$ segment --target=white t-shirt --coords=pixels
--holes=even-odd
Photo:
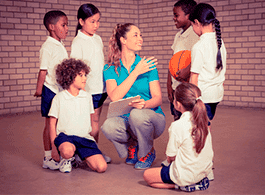
[[[199,36],[195,33],[192,26],[190,26],[184,33],[183,30],[180,30],[175,36],[173,44],[171,47],[174,53],[174,54],[182,50],[191,50],[194,44],[199,40]],[[174,77],[171,77],[172,82],[172,86],[173,90],[177,89],[175,88],[181,83],[174,78]]]
[[[210,131],[206,139],[204,147],[198,155],[194,147],[194,143],[193,139],[191,135],[192,127],[191,117],[192,113],[187,111],[182,114],[179,120],[173,122],[169,128],[169,141],[167,145],[166,154],[167,156],[172,157],[176,156],[175,160],[171,164],[169,174],[170,172],[170,178],[173,182],[179,186],[184,186],[194,184],[198,182],[204,178],[208,175],[212,168],[213,151],[212,147],[212,143]]]
[[[62,132],[68,135],[73,135],[86,138],[95,141],[93,137],[89,133],[92,131],[90,114],[94,113],[92,98],[91,94],[80,89],[79,95],[75,97],[75,96],[71,95],[67,90],[65,90],[58,93],[53,99],[51,107],[49,112],[49,116],[52,116],[58,119],[56,131],[57,135],[58,135]]]
[[[226,49],[224,44],[222,40],[221,52],[223,68],[222,70],[216,71],[217,59],[217,53],[218,49],[215,31],[210,33],[206,33],[200,36],[200,40],[194,45],[191,51],[191,72],[199,74],[198,79],[198,86],[202,93],[202,101],[205,103],[215,103],[220,102],[223,98],[224,93],[224,89],[223,84],[225,80],[226,64]]]
[[[88,75],[87,81],[86,83],[85,90],[91,93],[92,95],[97,94],[101,94],[105,91],[103,81],[103,68],[105,63],[104,60],[103,47],[103,43],[101,38],[99,35],[95,34],[91,37],[83,33],[79,30],[77,35],[73,40],[71,47],[71,52],[70,57],[82,60],[90,67],[90,72]]]
[[[43,44],[40,50],[40,70],[47,70],[47,76],[46,74],[44,85],[56,94],[63,89],[60,86],[56,81],[56,76],[55,69],[56,71],[56,66],[62,62],[63,60],[68,58],[68,54],[62,42],[60,42],[52,37],[48,36],[46,40]]]

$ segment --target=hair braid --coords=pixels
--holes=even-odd
[[[220,23],[219,23],[218,19],[215,19],[214,22],[215,26],[216,36],[218,47],[217,60],[217,64],[216,69],[218,70],[223,68],[221,54],[220,49],[222,44],[221,35]]]

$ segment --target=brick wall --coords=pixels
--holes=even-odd
[[[197,0],[198,3],[202,2],[206,2],[212,5],[215,9],[221,26],[222,36],[228,53],[226,79],[224,86],[225,91],[224,101],[220,104],[229,106],[246,107],[265,108],[265,59],[264,55],[265,51],[265,0]],[[148,0],[141,0],[139,3],[139,25],[143,33],[145,43],[141,55],[149,56],[154,55],[160,60],[158,65],[163,95],[163,99],[167,101],[166,84],[168,63],[173,51],[170,49],[174,39],[174,35],[178,32],[173,23],[173,6],[176,1]]]
[[[35,91],[37,76],[39,69],[39,51],[41,44],[45,41],[48,34],[42,24],[42,20],[45,13],[50,10],[59,9],[63,11],[68,15],[69,23],[69,34],[65,41],[67,50],[70,54],[70,45],[75,33],[76,19],[76,13],[79,6],[88,1],[70,0],[0,0],[0,7],[0,114],[14,113],[40,110],[40,100],[33,97]],[[252,107],[265,108],[265,58],[262,56],[265,51],[265,1],[263,0],[204,0],[214,6],[217,12],[217,16],[221,23],[222,34],[228,53],[226,81],[225,82],[225,95],[223,105],[243,107]],[[97,33],[101,36],[104,43],[104,51],[106,56],[108,47],[108,40],[111,34],[112,28],[118,23],[131,22],[137,24],[142,32],[144,41],[143,49],[140,53],[141,56],[150,56],[155,55],[159,60],[158,70],[160,75],[163,96],[163,100],[167,101],[166,85],[168,62],[172,55],[171,47],[174,36],[177,32],[173,22],[173,15],[172,11],[175,1],[168,0],[101,0],[99,1],[89,1],[99,8],[102,14],[100,27]]]

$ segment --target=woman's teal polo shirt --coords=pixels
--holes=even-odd
[[[123,98],[124,99],[129,97],[133,97],[139,95],[146,101],[152,98],[149,85],[150,82],[159,80],[158,72],[156,68],[152,70],[143,74],[139,75],[134,83],[130,89],[127,93]],[[110,66],[107,64],[104,66],[103,75],[105,85],[106,85],[106,81],[112,79],[116,80],[118,87],[129,75],[120,58],[120,65],[121,65],[117,70],[119,74],[119,76],[115,71],[115,66]],[[136,56],[135,60],[130,69],[130,73],[135,69],[136,65],[140,62],[141,58],[140,56],[136,54]],[[157,113],[164,115],[164,114],[160,106],[151,109],[153,110]]]

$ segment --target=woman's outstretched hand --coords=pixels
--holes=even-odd
[[[150,57],[146,59],[146,57],[143,57],[141,60],[136,66],[134,70],[135,71],[136,71],[138,75],[140,75],[150,71],[154,69],[156,69],[156,65],[158,64],[157,59],[154,57]]]
[[[137,99],[139,100],[134,100],[128,104],[130,105],[128,106],[131,106],[138,109],[142,109],[145,108],[145,100],[143,99]]]

